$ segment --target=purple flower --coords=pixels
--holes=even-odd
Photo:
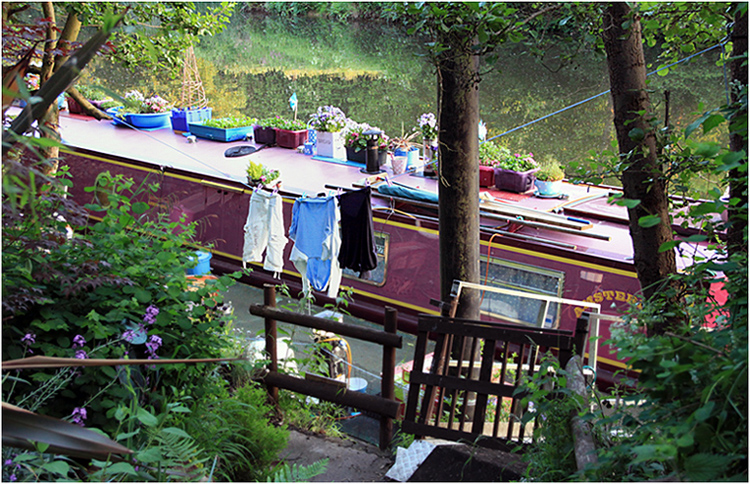
[[[27,333],[21,340],[22,343],[31,344],[35,343],[35,339],[36,335],[32,333]]]
[[[159,311],[158,307],[151,305],[146,309],[146,312],[143,319],[144,323],[150,324],[149,325],[154,323],[156,319],[156,317],[159,313]]]
[[[72,417],[71,422],[83,426],[85,425],[83,421],[87,419],[87,410],[83,407],[75,407],[72,413]]]
[[[88,357],[86,351],[82,350],[77,350],[75,354],[75,358],[78,359],[87,359]]]
[[[85,338],[81,335],[76,335],[73,340],[73,348],[83,347],[86,343],[86,342]]]
[[[9,481],[13,482],[17,481],[17,476],[15,474],[11,474],[9,477]]]
[[[146,344],[147,350],[149,353],[149,359],[155,359],[159,357],[155,353],[162,344],[162,339],[156,335],[152,335],[150,339]]]
[[[4,466],[11,466],[13,464],[13,460],[12,459],[8,459],[4,462]]]

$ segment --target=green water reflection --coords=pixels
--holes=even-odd
[[[316,18],[285,19],[272,17],[260,18],[238,12],[226,32],[202,42],[196,49],[201,78],[215,117],[242,114],[258,118],[279,115],[293,117],[287,101],[292,93],[298,94],[299,118],[306,119],[319,105],[334,105],[342,108],[351,119],[380,127],[391,137],[413,129],[420,114],[437,109],[437,83],[434,69],[422,55],[421,42],[392,25],[353,23],[347,24]],[[517,46],[502,49],[497,68],[484,74],[480,86],[481,117],[487,124],[491,138],[608,90],[608,81],[605,61],[602,56],[584,54],[576,64],[552,72]],[[613,138],[612,113],[608,94],[502,137],[497,140],[517,151],[532,151],[538,159],[553,157],[564,163],[585,159],[589,151],[609,148]],[[692,113],[719,105],[724,101],[723,71],[715,65],[719,49],[674,69],[665,77],[651,76],[652,98],[658,116],[663,119],[663,90],[671,90],[670,118],[673,124],[684,127],[690,122]],[[136,87],[177,101],[180,96],[180,81],[149,73],[131,74],[100,62],[86,82],[100,82],[120,93]]]

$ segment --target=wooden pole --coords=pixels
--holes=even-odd
[[[578,415],[577,411],[573,409],[570,423],[574,441],[574,450],[578,472],[584,470],[587,466],[595,464],[598,462],[595,443],[587,425]],[[587,402],[587,395],[585,379],[582,369],[582,357],[576,354],[568,362],[565,368],[569,376],[567,383],[568,388],[575,394],[582,396]]]
[[[389,346],[383,346],[382,374],[381,385],[381,394],[383,398],[395,401],[395,377],[396,351],[395,347]],[[391,441],[393,432],[393,419],[386,417],[380,417],[380,437],[379,441],[381,450],[386,450]],[[396,335],[397,331],[397,320],[398,314],[397,310],[391,307],[385,307],[384,331],[390,334]]]
[[[270,361],[268,367],[269,372],[278,373],[277,336],[277,329],[276,320],[266,316],[265,321],[265,337],[266,349]],[[276,295],[275,286],[268,284],[264,284],[264,305],[272,308],[276,308]],[[272,385],[267,382],[266,384],[269,395],[274,404],[278,407],[278,387]]]

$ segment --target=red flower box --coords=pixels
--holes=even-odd
[[[284,148],[295,149],[307,142],[308,130],[306,129],[295,131],[280,129],[276,129],[276,142],[278,146]]]
[[[479,183],[480,187],[492,187],[495,183],[495,172],[493,167],[479,165]]]

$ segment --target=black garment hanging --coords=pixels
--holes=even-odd
[[[338,259],[341,268],[348,268],[358,272],[370,271],[377,267],[377,259],[375,245],[371,201],[371,188],[367,187],[361,190],[344,193],[338,196],[341,219],[341,247]]]

